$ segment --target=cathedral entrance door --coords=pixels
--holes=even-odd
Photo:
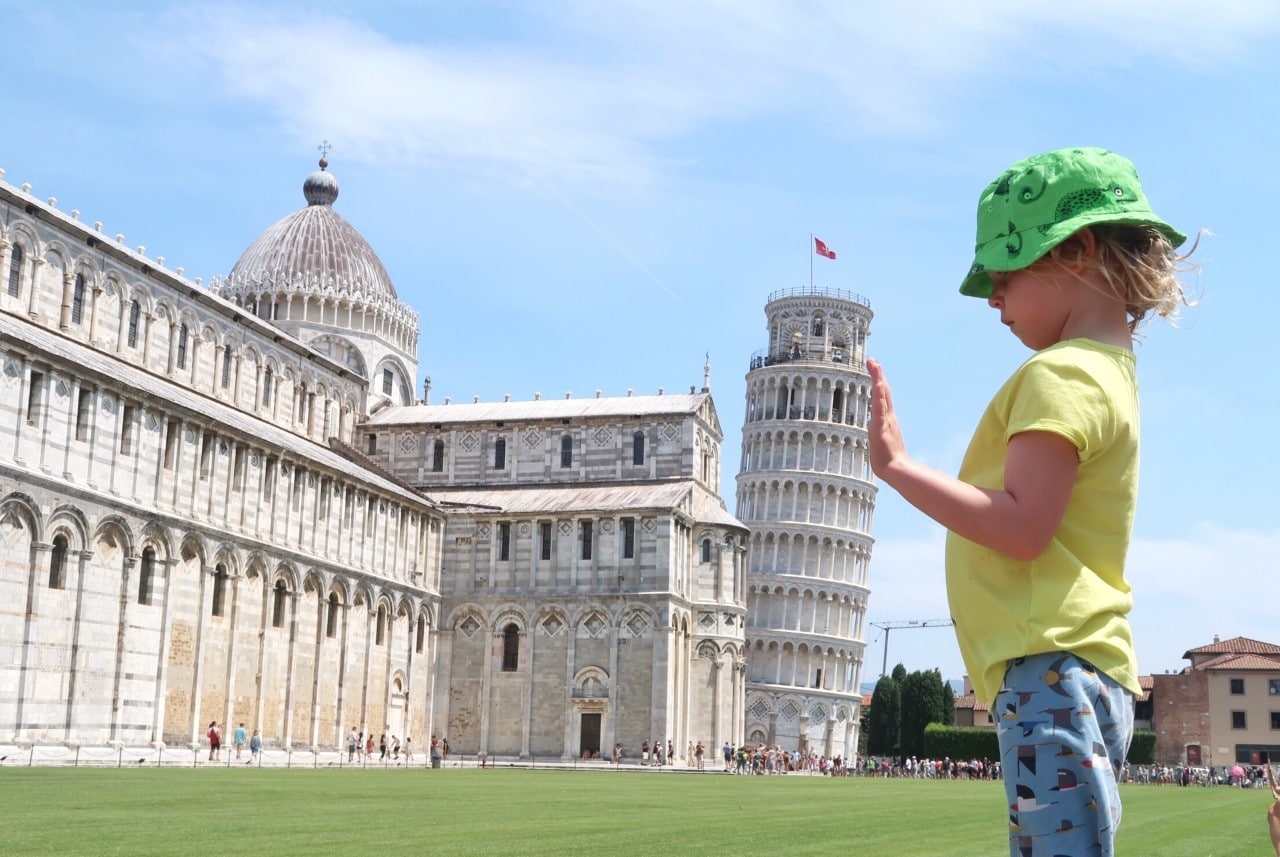
[[[600,750],[601,722],[602,715],[598,713],[584,713],[581,716],[580,741],[580,755],[586,756],[589,751],[592,755],[598,755]]]

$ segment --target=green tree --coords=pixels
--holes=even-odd
[[[887,755],[896,753],[900,723],[901,697],[898,683],[890,676],[882,676],[876,685],[873,694],[867,730],[867,753],[873,755]]]
[[[918,671],[908,674],[901,684],[901,754],[923,756],[925,752],[924,738],[925,728],[932,723],[948,724],[943,685],[939,671],[935,669],[930,671]]]

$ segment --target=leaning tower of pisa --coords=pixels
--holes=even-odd
[[[865,368],[865,347],[872,315],[868,300],[850,292],[812,287],[774,292],[766,303],[769,345],[752,356],[748,373],[741,467],[737,480],[737,517],[751,529],[746,580],[748,665],[745,707],[747,741],[851,758],[857,749],[872,522],[875,494],[867,453],[867,426],[871,382]]]

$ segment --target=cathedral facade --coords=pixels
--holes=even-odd
[[[678,747],[742,741],[746,654],[745,529],[717,495],[722,435],[708,384],[688,394],[455,405],[414,401],[419,323],[367,242],[332,209],[339,187],[323,163],[303,184],[307,206],[264,231],[224,277],[205,286],[47,201],[0,180],[0,577],[0,741],[21,744],[188,746],[199,743],[210,721],[260,729],[269,746],[337,748],[349,729],[408,737],[447,736],[455,752],[521,757],[567,757],[660,740]]]

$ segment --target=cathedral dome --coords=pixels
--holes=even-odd
[[[246,249],[234,266],[228,278],[232,284],[271,284],[280,287],[329,290],[341,294],[362,294],[367,298],[397,298],[396,291],[386,270],[372,248],[352,225],[334,211],[332,206],[339,193],[337,178],[325,171],[328,162],[321,158],[320,169],[306,178],[303,188],[306,207],[280,220],[265,231]]]

